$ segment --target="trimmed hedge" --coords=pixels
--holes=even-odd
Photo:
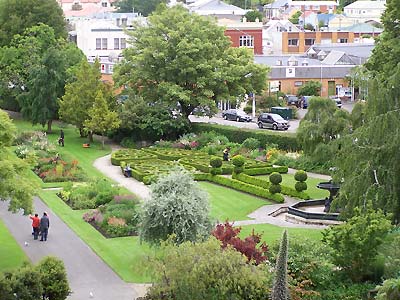
[[[243,172],[244,174],[251,175],[266,175],[270,174],[274,172],[283,173],[287,173],[288,171],[288,167],[286,166],[281,166],[277,167],[268,167],[256,168],[248,169],[246,168]]]
[[[228,178],[223,176],[217,175],[214,176],[210,174],[205,174],[208,175],[206,180],[209,181],[240,191],[257,196],[264,198],[280,203],[284,203],[284,198],[281,194],[277,194],[273,195],[268,190],[261,187],[250,184],[234,179]]]
[[[231,126],[220,125],[204,123],[192,123],[191,126],[194,133],[214,131],[218,134],[226,136],[228,140],[232,142],[241,143],[248,138],[254,138],[260,141],[261,145],[274,144],[278,145],[278,148],[284,150],[296,151],[301,150],[301,146],[298,142],[295,134],[288,133],[286,132],[282,133],[265,130],[244,129]]]
[[[111,154],[111,164],[117,166],[121,165],[121,162],[129,163],[133,163],[137,161],[138,160],[155,159],[157,156],[153,154],[141,150],[135,149],[121,149],[123,150],[118,150]]]
[[[246,183],[266,189],[270,187],[271,183],[267,180],[262,178],[253,177],[243,173],[239,174],[233,174],[232,178]],[[282,194],[301,199],[308,200],[310,199],[310,197],[307,193],[303,192],[299,192],[292,188],[287,186],[281,185],[281,192]]]

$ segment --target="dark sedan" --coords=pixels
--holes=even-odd
[[[238,122],[251,122],[252,120],[251,116],[250,116],[243,111],[241,110],[234,109],[231,109],[227,110],[222,113],[222,117],[226,120],[234,120]]]

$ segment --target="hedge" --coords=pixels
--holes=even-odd
[[[280,203],[284,203],[284,197],[280,194],[272,195],[268,190],[261,187],[250,184],[234,179],[218,175],[204,174],[208,175],[206,180],[203,176],[201,180],[205,180],[213,182],[223,186],[227,187],[250,194],[271,200]]]
[[[148,153],[141,150],[133,149],[121,149],[123,150],[118,150],[112,153],[111,158],[111,164],[119,166],[122,162],[131,163],[135,163],[135,161],[142,160],[153,159],[157,157],[155,154]]]
[[[301,146],[298,142],[295,134],[293,134],[286,132],[282,133],[265,130],[244,129],[231,126],[211,124],[205,123],[192,123],[191,126],[194,133],[206,132],[210,131],[214,131],[219,134],[227,137],[229,141],[239,143],[241,143],[248,138],[254,138],[260,141],[261,145],[276,144],[278,148],[284,150],[297,151],[301,150]]]
[[[263,188],[268,189],[271,184],[268,180],[261,178],[253,177],[243,173],[239,174],[233,174],[233,178],[240,181],[259,187]],[[307,193],[303,192],[299,192],[297,191],[293,188],[287,186],[281,185],[282,190],[281,191],[282,194],[301,199],[308,200],[310,199],[310,197]]]
[[[242,172],[245,174],[250,175],[266,175],[270,174],[274,172],[283,173],[287,173],[288,171],[288,167],[286,166],[281,166],[277,167],[266,167],[249,169],[245,168],[246,169]]]

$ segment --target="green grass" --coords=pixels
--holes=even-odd
[[[1,219],[0,220],[0,272],[8,271],[17,268],[23,264],[23,263],[28,261],[27,257],[21,248],[17,243]]]
[[[58,197],[54,191],[41,191],[39,196],[71,229],[101,258],[126,282],[144,283],[150,281],[150,276],[145,271],[145,266],[147,263],[147,258],[154,256],[156,250],[150,247],[146,244],[140,242],[138,237],[127,237],[107,239],[103,236],[94,228],[82,219],[82,216],[85,211],[79,211],[73,210]]]
[[[311,199],[324,199],[325,197],[329,197],[329,192],[326,190],[324,190],[317,188],[317,184],[326,180],[321,179],[312,177],[308,177],[307,181],[307,189],[305,192],[310,195]],[[293,174],[282,174],[282,184],[286,186],[294,188],[296,182]],[[261,176],[267,178],[270,176]]]
[[[267,224],[259,224],[255,225],[240,226],[242,229],[240,235],[242,238],[250,235],[254,228],[255,233],[259,233],[262,234],[262,240],[266,242],[269,245],[277,243],[281,239],[282,233],[285,228],[273,225]],[[290,228],[289,228],[287,228],[288,232],[289,239],[303,239],[305,238],[317,241],[320,241],[322,237],[321,230],[319,229]]]
[[[247,215],[262,206],[270,204],[272,203],[267,200],[262,199],[238,191],[207,182],[199,182],[201,188],[208,192],[210,198],[211,214],[212,218],[216,219],[222,222],[227,220],[231,221],[248,220]]]

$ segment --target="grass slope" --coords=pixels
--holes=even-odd
[[[28,258],[12,236],[1,219],[0,220],[0,272],[11,270],[20,266],[25,262],[28,261]]]
[[[199,182],[201,188],[208,192],[209,196],[210,196],[211,216],[218,221],[223,222],[227,220],[231,221],[248,220],[247,215],[254,211],[260,207],[272,203],[267,200],[262,199],[238,191],[207,182]]]

